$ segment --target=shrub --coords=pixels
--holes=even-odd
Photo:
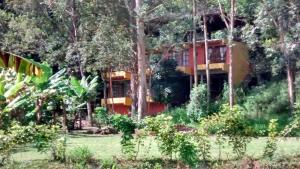
[[[80,164],[84,166],[88,164],[88,162],[90,162],[91,161],[93,156],[92,152],[87,148],[89,147],[76,147],[72,150],[71,150],[68,156],[69,160],[74,163],[76,164]]]
[[[110,118],[109,111],[104,107],[99,107],[95,108],[95,118],[94,118],[97,124],[99,124],[100,127],[102,124],[107,125],[110,123]]]
[[[114,161],[110,159],[105,159],[107,160],[102,160],[101,163],[101,168],[106,169],[117,169],[117,163]]]
[[[187,164],[191,166],[195,166],[198,159],[197,149],[193,141],[191,136],[187,133],[182,133],[177,131],[173,123],[172,122],[172,117],[163,114],[155,117],[148,117],[144,120],[145,126],[144,130],[147,132],[155,135],[155,139],[158,141],[159,145],[159,149],[161,153],[167,156],[172,159],[173,157],[174,156],[179,155],[179,159],[183,161]]]
[[[188,103],[187,108],[187,112],[192,121],[197,122],[199,121],[201,117],[203,117],[208,114],[207,109],[207,92],[206,85],[202,84],[199,84],[199,85],[193,88],[191,92],[189,105]]]
[[[217,142],[222,143],[227,139],[233,150],[238,156],[238,157],[242,157],[246,151],[246,147],[248,142],[250,142],[250,138],[253,134],[253,130],[249,125],[246,120],[245,116],[243,115],[240,107],[239,106],[235,106],[231,110],[228,105],[223,105],[221,110],[219,114],[215,114],[206,118],[201,121],[200,129],[208,131],[208,132],[217,134]],[[229,137],[224,137],[225,135]]]
[[[112,124],[114,128],[115,128],[120,132],[122,132],[122,138],[121,142],[122,148],[123,153],[127,154],[131,156],[134,154],[134,146],[133,139],[134,139],[133,135],[135,131],[137,125],[134,122],[130,117],[123,115],[118,114],[113,116],[112,115],[111,122]]]
[[[66,160],[66,137],[61,137],[61,138],[56,140],[56,141],[53,142],[51,149],[52,156],[53,160],[63,162]]]
[[[173,123],[178,124],[187,124],[191,123],[191,121],[187,113],[187,110],[185,108],[181,107],[177,107],[177,108],[172,109],[164,113],[165,114],[172,117],[172,119]]]
[[[9,159],[10,156],[12,151],[18,146],[28,144],[33,144],[34,147],[40,152],[44,152],[49,149],[53,141],[57,139],[58,135],[58,128],[59,127],[55,126],[50,127],[45,125],[36,125],[32,123],[27,126],[22,126],[15,122],[14,122],[10,128],[6,131],[1,131],[0,129],[0,164],[4,162]]]
[[[245,99],[243,106],[245,108],[245,112],[249,117],[257,119],[258,118],[263,118],[267,120],[269,120],[273,118],[277,118],[279,114],[285,114],[288,112],[289,102],[288,104],[287,88],[286,83],[280,82],[275,82],[270,84],[257,87],[250,91],[250,93]]]
[[[268,131],[268,140],[266,146],[264,150],[263,156],[266,157],[272,158],[274,155],[277,149],[277,143],[276,145],[278,133],[277,128],[277,119],[272,119],[269,124]]]

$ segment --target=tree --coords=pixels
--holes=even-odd
[[[138,92],[138,121],[140,121],[143,117],[144,113],[147,111],[146,106],[147,106],[146,99],[146,93],[147,95],[146,86],[147,84],[146,79],[146,62],[145,39],[145,35],[144,31],[145,31],[144,23],[142,5],[143,7],[143,0],[136,0],[136,8],[137,14],[136,18],[137,36],[137,48],[138,68],[138,79],[139,83]]]
[[[299,26],[296,26],[300,24],[299,15],[300,17],[299,11],[300,7],[299,2],[293,0],[285,1],[283,0],[275,1],[263,1],[261,5],[261,11],[258,16],[255,22],[263,31],[268,29],[269,27],[266,27],[266,23],[271,26],[271,29],[275,30],[277,34],[273,39],[276,43],[275,47],[273,44],[270,48],[274,48],[279,50],[283,57],[284,62],[287,75],[288,93],[288,99],[290,104],[290,108],[292,111],[296,99],[295,94],[295,78],[296,58],[295,56],[299,47]],[[267,28],[263,28],[263,26]]]
[[[193,0],[193,61],[194,65],[193,63],[194,75],[194,86],[198,86],[198,77],[197,60],[197,54],[196,37],[196,31],[197,27],[196,29],[197,19],[197,5],[196,0]]]
[[[230,0],[230,17],[229,21],[228,21],[221,3],[220,0],[218,0],[219,5],[219,9],[221,14],[222,19],[226,26],[228,31],[228,35],[227,40],[228,38],[229,57],[229,73],[228,77],[229,91],[229,104],[231,109],[233,108],[234,102],[234,94],[233,77],[232,58],[233,52],[232,54],[234,44],[233,39],[234,41],[234,26],[235,20],[236,4],[236,0]]]

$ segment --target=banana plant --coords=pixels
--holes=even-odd
[[[44,70],[50,70],[48,69],[42,69],[40,68],[44,66],[43,65],[39,63],[29,59],[27,59],[23,57],[6,52],[0,51],[0,67],[3,68],[10,69],[8,68],[13,69],[18,73],[24,74],[30,76],[40,76],[47,72],[42,71]]]
[[[87,105],[88,119],[88,120],[91,126],[92,124],[92,108],[90,102],[96,95],[96,92],[98,84],[97,79],[98,81],[98,76],[93,77],[92,80],[90,76],[86,77],[88,78],[84,77],[80,80],[76,79],[75,77],[71,77],[70,84],[71,89],[75,94],[77,96],[78,100],[81,104],[79,106]]]
[[[49,72],[50,68],[34,61],[29,59],[24,58],[20,56],[16,55],[6,52],[0,51],[0,68],[10,69],[14,69],[17,74],[17,80],[15,84],[9,87],[9,88],[6,92],[5,89],[5,79],[2,77],[0,80],[0,113],[7,112],[19,105],[22,103],[17,101],[22,97],[18,96],[19,91],[23,89],[26,81],[28,82],[28,77],[37,77],[49,75]],[[27,76],[24,81],[21,79],[22,75],[23,74],[27,75]],[[39,81],[41,82],[46,79],[44,78],[40,78]]]
[[[31,95],[30,99],[35,100],[35,108],[32,112],[36,114],[37,123],[41,123],[42,112],[42,108],[47,101],[53,97],[57,97],[59,95],[67,95],[68,90],[68,80],[65,75],[66,73],[66,69],[62,69],[53,75],[49,77],[47,76],[49,75],[45,74],[39,77],[33,77],[31,80]]]

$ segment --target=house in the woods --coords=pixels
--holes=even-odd
[[[210,68],[211,88],[211,96],[216,97],[223,91],[224,82],[228,81],[229,65],[229,56],[227,40],[221,39],[211,39],[214,32],[225,29],[225,25],[218,14],[213,13],[207,16],[211,18],[207,24],[208,30],[208,54],[210,59],[209,70]],[[104,105],[115,112],[123,114],[128,114],[131,108],[132,100],[130,96],[130,86],[131,74],[127,71],[117,71],[107,75],[107,84],[112,86],[111,89],[107,88],[106,92],[107,99],[102,99],[102,105]],[[164,58],[171,58],[177,60],[177,69],[184,73],[184,77],[180,77],[180,81],[186,84],[187,91],[190,91],[193,81],[194,68],[193,57],[192,33],[188,32],[185,38],[185,42],[175,47],[164,46],[154,52]],[[235,39],[232,52],[233,56],[233,82],[235,87],[239,86],[247,79],[249,72],[248,49],[246,45],[237,39]],[[197,59],[197,69],[199,80],[205,83],[206,79],[206,75],[205,70],[206,66],[205,59],[205,50],[202,30],[199,28],[197,31],[196,53]],[[147,104],[147,115],[153,115],[163,111],[166,107],[166,105],[156,102],[150,97],[150,89],[148,89]],[[243,22],[239,19],[237,19],[236,26],[243,26]],[[181,102],[187,101],[189,97],[189,92],[185,92],[187,97]],[[155,32],[155,30],[151,30],[151,32]]]

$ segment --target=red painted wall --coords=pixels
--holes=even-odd
[[[197,56],[197,64],[205,64],[205,50],[204,43],[202,42],[200,43],[198,42],[196,51],[197,50],[198,55]],[[189,68],[190,66],[193,72],[193,63],[194,65],[193,56],[193,48],[192,44],[189,44],[188,48],[189,52]],[[217,41],[212,41],[208,43],[209,47],[216,46],[222,46],[227,45],[221,40],[215,40]],[[165,50],[163,53],[163,57],[168,58],[170,55],[170,53],[169,53]],[[229,63],[229,57],[228,59],[229,53],[227,49],[226,58],[226,63]],[[173,51],[169,51],[171,52]]]
[[[162,112],[166,109],[166,105],[161,103],[154,102],[154,103],[147,104],[149,105],[147,115],[151,116],[153,115],[157,115],[157,114]]]
[[[156,103],[150,103],[146,105],[150,106],[148,108],[148,112],[145,114],[149,116],[157,115],[159,113],[163,112],[165,110],[166,106],[164,104],[155,102]],[[117,114],[129,115],[130,110],[130,106],[126,106],[121,104],[115,104],[114,107],[114,112],[119,113]],[[112,106],[109,106],[109,109],[112,110]]]
[[[129,109],[130,107],[120,104],[115,104],[114,107],[114,112],[118,113],[119,114],[127,115],[129,113]],[[112,111],[112,105],[109,106],[110,111]]]

